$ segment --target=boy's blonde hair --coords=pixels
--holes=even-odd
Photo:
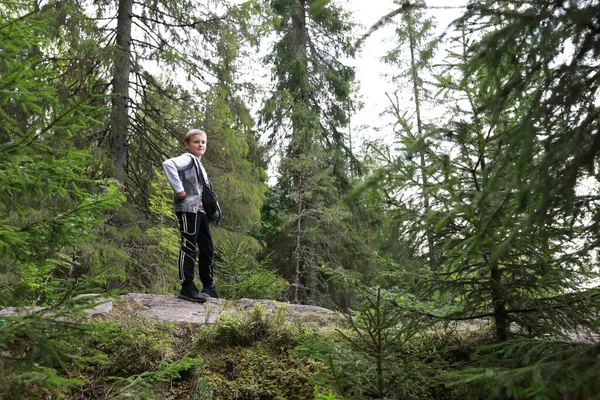
[[[203,134],[206,136],[207,136],[206,132],[200,129],[190,129],[184,136],[184,142],[187,143],[191,140],[192,137],[196,135]]]

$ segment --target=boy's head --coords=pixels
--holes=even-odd
[[[185,134],[184,139],[184,145],[187,150],[198,157],[202,156],[206,150],[207,142],[207,135],[203,130],[199,129],[191,129]]]
[[[189,143],[189,142],[193,136],[198,135],[202,135],[206,136],[206,132],[200,129],[190,129],[184,136],[184,143]]]

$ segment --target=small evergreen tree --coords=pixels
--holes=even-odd
[[[381,204],[383,217],[377,243],[389,261],[388,267],[380,270],[382,284],[388,287],[392,285],[408,286],[414,291],[417,278],[423,267],[435,272],[439,266],[434,227],[417,227],[417,223],[426,223],[426,216],[430,214],[436,202],[432,195],[429,182],[435,174],[427,147],[432,144],[429,138],[430,125],[426,112],[435,109],[436,101],[433,97],[434,86],[430,77],[433,73],[432,60],[440,38],[434,36],[435,20],[424,13],[425,3],[421,1],[398,7],[375,23],[361,39],[361,44],[375,31],[391,24],[395,26],[394,47],[387,52],[382,61],[396,68],[389,76],[396,89],[386,93],[389,103],[387,111],[394,119],[393,128],[394,143],[375,141],[368,144],[368,160],[381,170],[376,172],[378,185],[372,185],[373,177],[366,182],[377,203]],[[406,102],[407,93],[412,97]],[[404,190],[398,191],[399,186]]]
[[[2,144],[0,148],[0,195],[2,199],[0,209],[0,246],[1,272],[5,286],[4,294],[10,293],[11,302],[46,302],[54,300],[57,295],[52,275],[78,267],[79,258],[77,248],[87,242],[94,227],[102,223],[105,211],[117,207],[122,197],[110,181],[92,181],[87,176],[89,152],[72,147],[69,139],[75,131],[98,123],[97,116],[107,109],[90,105],[94,95],[71,98],[66,104],[60,102],[51,83],[61,72],[42,61],[38,51],[48,44],[41,33],[47,25],[42,21],[36,21],[35,10],[2,10],[2,43],[0,87],[0,103],[10,105],[0,111],[2,119]]]
[[[531,186],[548,170],[540,171],[540,163],[552,159],[543,134],[533,134],[542,127],[530,119],[540,100],[537,83],[517,92],[511,92],[510,99],[498,96],[506,90],[507,81],[514,74],[521,76],[523,66],[515,64],[514,57],[526,58],[525,48],[538,53],[522,43],[515,32],[510,40],[503,35],[501,43],[507,42],[500,54],[490,41],[498,21],[492,21],[483,29],[481,42],[473,47],[468,46],[468,25],[459,26],[458,46],[449,52],[447,73],[439,77],[441,90],[452,94],[449,105],[454,112],[447,124],[437,128],[430,127],[429,143],[416,140],[408,141],[393,168],[399,176],[397,191],[408,196],[421,186],[414,186],[416,168],[410,161],[423,151],[429,158],[428,174],[433,178],[428,190],[433,200],[430,212],[424,215],[418,203],[403,202],[408,214],[418,218],[403,221],[403,230],[423,238],[432,233],[439,244],[438,257],[441,267],[438,274],[421,277],[419,295],[437,301],[438,316],[447,319],[493,318],[497,340],[506,340],[512,335],[542,336],[548,334],[561,335],[566,327],[590,323],[594,293],[585,289],[584,283],[595,276],[593,265],[597,263],[593,251],[596,241],[588,234],[589,218],[595,215],[595,206],[589,202],[589,196],[572,193],[570,199],[580,205],[576,211],[570,203],[558,202],[561,194],[553,190],[553,215],[540,211],[549,204],[541,186]],[[525,135],[530,135],[529,157],[521,153]],[[552,131],[567,133],[565,124],[552,124]],[[511,15],[498,10],[496,17],[502,19]],[[495,52],[498,58],[488,60],[489,52]]]
[[[96,297],[71,298],[76,294],[97,290],[102,281],[101,271],[93,271],[92,279],[81,279],[81,284],[77,285],[62,277],[70,270],[83,267],[78,264],[80,250],[92,238],[93,230],[103,223],[106,212],[118,206],[122,196],[115,182],[90,180],[87,176],[89,153],[74,147],[70,141],[76,131],[98,123],[97,116],[107,110],[93,105],[93,95],[89,93],[62,103],[52,83],[62,72],[44,60],[39,51],[50,44],[44,37],[50,21],[39,20],[36,10],[18,2],[10,1],[0,8],[0,100],[0,113],[0,307],[38,304],[52,307],[24,315],[2,317],[0,324],[0,393],[10,398],[37,398],[41,395],[59,396],[60,392],[83,383],[71,374],[74,370],[100,358],[98,353],[80,354],[77,347],[83,338],[93,334],[104,335],[107,328],[78,322],[82,309],[97,303]]]

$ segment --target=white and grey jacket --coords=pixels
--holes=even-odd
[[[198,176],[202,172],[205,182],[209,183],[207,175],[199,159],[191,153],[185,153],[181,155],[167,160],[163,162],[163,166],[167,179],[174,190],[174,194],[185,191],[186,195],[184,199],[177,199],[174,195],[174,212],[190,212],[195,213],[199,211],[204,213],[201,200],[202,198],[202,185]]]

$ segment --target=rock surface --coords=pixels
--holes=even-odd
[[[102,314],[110,314],[113,310],[113,299],[93,294],[87,294],[83,295],[77,296],[75,298],[89,297],[93,303],[93,306],[83,310],[90,316]],[[45,308],[36,306],[37,307],[10,307],[0,310],[0,317],[5,316],[12,317],[45,310]],[[43,314],[54,314],[50,311]],[[99,298],[91,299],[95,296]]]
[[[256,307],[261,307],[265,315],[273,315],[281,309],[287,321],[297,321],[322,325],[327,324],[334,324],[340,321],[339,313],[320,307],[285,303],[269,300],[260,300],[244,299],[236,300],[210,299],[204,303],[197,303],[179,299],[175,296],[151,294],[129,293],[116,299],[106,298],[100,298],[98,304],[85,310],[89,316],[105,316],[118,313],[180,323],[187,323],[195,325],[215,324],[221,314],[246,314]],[[44,310],[40,307],[21,308],[11,307],[0,311],[0,316],[14,316]]]
[[[174,296],[148,294],[130,293],[122,297],[116,308],[130,314],[167,321],[188,323],[196,325],[214,324],[223,313],[234,314],[248,314],[254,307],[261,306],[265,315],[274,315],[278,310],[283,309],[284,314],[289,321],[297,321],[317,323],[334,323],[339,320],[338,313],[321,307],[283,303],[270,300],[261,300],[243,299],[232,301],[220,299],[210,299],[204,303],[196,303],[179,299]]]

